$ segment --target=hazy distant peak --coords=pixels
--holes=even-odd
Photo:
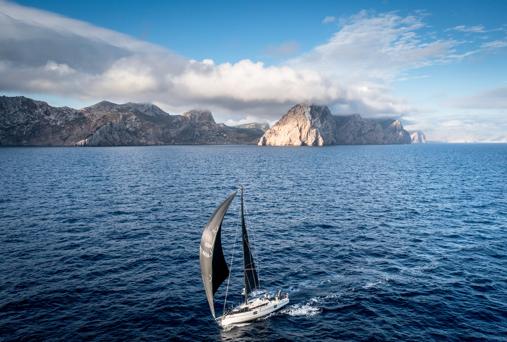
[[[259,129],[263,131],[265,131],[269,129],[270,127],[269,123],[263,122],[265,123],[252,122],[250,123],[241,124],[234,126],[239,128],[254,129]]]

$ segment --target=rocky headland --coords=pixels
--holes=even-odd
[[[258,145],[265,146],[317,146],[347,144],[409,144],[413,141],[409,132],[405,130],[399,120],[386,118],[381,119],[363,118],[359,114],[349,115],[332,115],[328,107],[324,106],[307,104],[298,104],[293,107],[259,139]]]
[[[427,141],[425,134],[421,131],[420,130],[416,131],[412,131],[410,132],[411,138],[411,143],[414,144],[426,143]]]
[[[359,115],[333,115],[327,106],[307,104],[298,104],[293,107],[270,129],[268,124],[250,123],[232,127],[216,122],[211,112],[207,110],[191,110],[180,115],[170,115],[154,104],[134,103],[117,104],[106,101],[81,109],[49,106],[46,102],[33,100],[22,96],[14,97],[0,96],[0,146],[106,146],[139,145],[200,144],[253,144],[275,146],[317,146],[347,144],[406,144],[427,142],[422,131],[407,132],[399,120],[390,118],[379,119],[363,118]]]
[[[211,112],[206,110],[192,110],[181,115],[170,115],[155,105],[134,103],[118,104],[106,101],[79,110],[67,107],[53,107],[42,101],[37,101],[24,97],[12,97],[0,96],[0,146],[102,146],[135,145],[192,144],[255,144],[264,131],[256,127],[249,128],[231,127],[215,122]]]

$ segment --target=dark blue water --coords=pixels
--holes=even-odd
[[[230,146],[216,147],[0,148],[0,340],[164,340],[175,338],[194,340],[416,340],[506,340],[507,331],[507,145],[410,145],[402,146],[348,146],[321,148],[265,148]],[[267,319],[224,332],[212,321],[201,283],[199,267],[199,245],[202,228],[218,203],[240,183],[246,187],[246,207],[262,285],[269,289],[284,288],[290,292],[291,306]],[[225,254],[229,261],[238,222],[239,203],[236,199],[224,223]],[[241,283],[240,262],[234,262],[229,300],[240,300]],[[224,294],[223,288],[217,297],[220,305]]]

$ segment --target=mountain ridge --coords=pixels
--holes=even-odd
[[[22,97],[14,97],[0,96],[0,146],[104,146],[137,145],[188,144],[255,144],[264,131],[257,129],[238,128],[216,123],[210,111],[192,110],[181,115],[170,115],[155,105],[132,103],[118,104],[108,101],[101,101],[93,105],[80,109],[65,107],[53,107],[45,102]]]
[[[258,146],[312,146],[361,144],[410,144],[412,140],[409,132],[405,130],[398,119],[382,118],[363,118],[359,114],[345,115],[333,115],[327,106],[308,104],[297,104],[290,109],[281,119],[265,132],[258,142]]]
[[[268,124],[250,123],[232,127],[215,121],[211,111],[204,109],[193,109],[179,115],[169,114],[154,104],[130,102],[119,104],[104,100],[82,109],[75,109],[68,107],[54,107],[45,102],[31,99],[23,96],[12,97],[0,96],[0,146],[102,146],[192,144],[252,144],[278,146],[318,146],[344,144],[406,144],[427,142],[422,131],[407,132],[399,120],[390,118],[363,118],[360,114],[342,115],[333,115],[327,106],[308,104],[296,104],[270,128]]]

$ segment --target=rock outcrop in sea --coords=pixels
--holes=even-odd
[[[293,107],[259,139],[258,145],[281,146],[318,146],[344,144],[411,144],[411,135],[403,127],[399,120],[386,118],[382,119],[362,118],[359,114],[340,116],[332,115],[328,107],[324,106],[308,104],[298,104]]]
[[[410,132],[411,138],[411,143],[413,144],[426,143],[427,141],[425,134],[421,131],[412,131]]]
[[[101,146],[134,145],[191,144],[255,144],[264,132],[261,128],[238,128],[216,123],[210,111],[204,110],[192,110],[181,115],[170,115],[155,105],[134,103],[118,104],[106,101],[78,110],[67,107],[53,107],[42,101],[37,101],[24,97],[12,97],[0,96],[0,146]]]

